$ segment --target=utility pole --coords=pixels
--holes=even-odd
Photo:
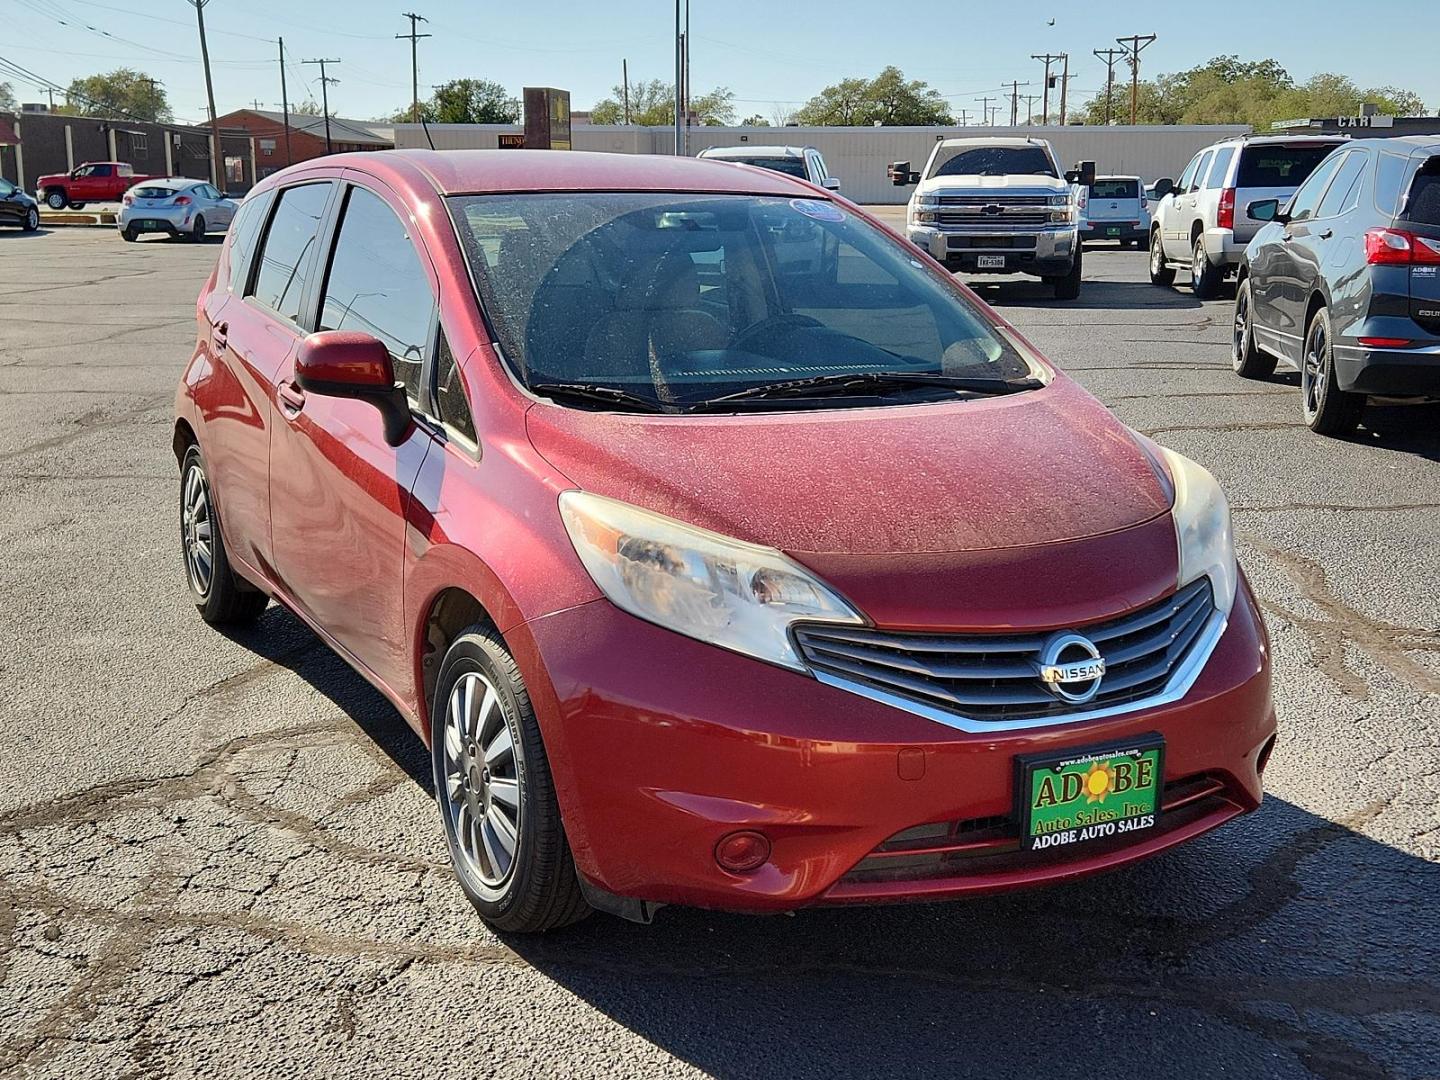
[[[1032,125],[1033,117],[1033,104],[1041,99],[1041,95],[1023,95],[1022,98],[1026,103],[1027,111],[1025,123],[1027,127]]]
[[[997,99],[989,96],[979,97],[973,99],[982,103],[982,123],[988,126],[992,126],[992,120],[990,102]]]
[[[628,80],[628,60],[623,58],[622,59],[623,114],[624,116],[624,124],[628,126],[631,122]]]
[[[1064,53],[1063,58],[1063,73],[1061,77],[1061,93],[1059,122],[1061,126],[1065,126],[1067,119],[1067,102],[1068,82],[1070,77],[1068,69],[1068,53]]]
[[[960,111],[960,125],[963,127],[968,127],[968,110],[962,109]]]
[[[412,47],[412,123],[420,123],[420,107],[418,95],[418,39],[431,37],[430,33],[418,33],[417,23],[429,21],[422,16],[411,12],[406,12],[402,15],[410,20],[411,30],[409,34],[395,35],[396,39],[410,39]]]
[[[322,88],[322,110],[324,117],[326,148],[327,155],[333,152],[328,105],[328,84],[333,83],[339,83],[338,79],[331,78],[326,75],[325,64],[332,64],[342,62],[336,58],[322,58],[301,61],[305,64],[317,64],[320,68],[320,80]]]
[[[1052,64],[1062,59],[1064,54],[1050,54],[1032,54],[1031,59],[1041,61],[1045,64],[1045,74],[1043,86],[1043,114],[1042,123],[1048,126],[1049,118],[1048,106],[1051,77],[1050,73]]]
[[[1113,71],[1117,57],[1125,55],[1125,49],[1092,49],[1094,55],[1106,63],[1107,71],[1105,98],[1105,123],[1108,127],[1112,121],[1113,91],[1114,84]]]
[[[197,22],[207,94],[207,104],[210,120],[212,140],[211,165],[211,178],[212,186],[219,190],[224,190],[221,180],[221,172],[223,167],[221,137],[214,101],[213,86],[203,14],[203,9],[210,0],[186,0],[195,8],[197,15]]]
[[[288,93],[286,84],[285,55],[283,37],[278,39],[279,51],[283,117],[285,150],[287,167],[293,163],[290,136],[290,120],[288,104]]]
[[[1133,35],[1127,38],[1116,38],[1117,43],[1125,48],[1127,60],[1132,68],[1131,105],[1131,125],[1136,125],[1138,116],[1138,83],[1139,79],[1140,53],[1158,38],[1154,33],[1147,35]]]
[[[684,76],[683,99],[685,118],[684,151],[688,156],[690,140],[690,131],[692,120],[690,101],[690,92],[691,88],[690,77],[690,0],[685,0],[684,15],[684,30],[682,38],[682,55]]]
[[[675,0],[675,30],[674,39],[675,61],[674,106],[674,156],[681,156],[683,152],[682,147],[683,134],[682,125],[683,116],[682,79],[683,47],[681,13],[681,0]]]
[[[1018,126],[1018,80],[1012,80],[1010,127]]]
[[[54,99],[54,88],[46,87],[49,100],[49,110],[52,114],[55,110]]]

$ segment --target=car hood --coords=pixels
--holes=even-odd
[[[1069,194],[1070,188],[1068,182],[1058,178],[1030,175],[995,176],[974,174],[968,175],[961,174],[934,177],[923,180],[915,191],[922,195],[956,193],[991,192]]]
[[[1111,533],[1167,514],[1170,498],[1133,434],[1092,397],[1062,375],[1046,388],[1005,397],[901,406],[718,416],[661,416],[577,410],[539,402],[527,411],[530,442],[546,460],[579,487],[736,538],[793,552],[891,555],[991,550],[1056,543]]]

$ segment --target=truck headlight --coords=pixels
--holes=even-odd
[[[559,503],[562,518],[579,558],[599,589],[612,603],[633,615],[684,635],[795,670],[806,670],[788,635],[791,625],[800,620],[863,624],[860,614],[811,573],[775,549],[734,540],[600,495],[573,490],[561,493]]]
[[[1067,195],[1055,195],[1050,197],[1049,204],[1052,208],[1066,208],[1072,205],[1071,197]]]
[[[1228,614],[1232,607],[1238,580],[1238,572],[1228,502],[1218,483],[1208,471],[1195,462],[1167,448],[1160,447],[1174,487],[1173,518],[1178,539],[1179,557],[1178,586],[1184,586],[1204,575],[1210,576],[1214,601],[1217,609]]]

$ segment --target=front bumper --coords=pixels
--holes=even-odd
[[[1260,770],[1275,731],[1266,636],[1247,584],[1208,663],[1188,695],[1173,705],[1090,721],[995,733],[967,733],[652,626],[599,600],[536,620],[509,634],[542,725],[570,844],[581,874],[609,893],[648,901],[748,911],[779,911],[815,904],[949,897],[1074,877],[1148,856],[1258,806],[1262,794]],[[1202,782],[1214,790],[1184,813],[1162,815],[1162,827],[1120,847],[1024,855],[1005,845],[1005,824],[1013,815],[1013,757],[1121,740],[1153,731],[1166,739],[1165,777],[1178,792]],[[989,846],[960,863],[947,852],[913,873],[901,862],[873,868],[896,834],[934,823],[956,823],[951,837],[977,821],[987,823]],[[761,830],[773,843],[771,860],[751,875],[721,871],[712,853],[718,840],[735,829]]]
[[[1440,396],[1440,342],[1429,346],[1405,349],[1378,349],[1346,344],[1335,344],[1334,355],[1337,381],[1341,389],[1358,393],[1397,396]]]
[[[911,242],[926,250],[932,257],[950,267],[970,272],[993,273],[1025,273],[1037,275],[1062,275],[1070,272],[1079,244],[1078,228],[1073,224],[1053,228],[993,230],[988,231],[975,227],[957,228],[923,225],[907,225],[907,235]],[[981,257],[992,259],[998,256],[1004,259],[1004,266],[979,267]]]

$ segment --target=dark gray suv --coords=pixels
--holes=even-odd
[[[1347,142],[1327,156],[1288,200],[1266,199],[1250,201],[1240,210],[1251,220],[1265,223],[1247,248],[1238,271],[1232,355],[1234,370],[1245,378],[1267,378],[1281,361],[1300,370],[1304,419],[1318,434],[1345,435],[1357,426],[1367,395],[1440,398],[1440,135]]]

